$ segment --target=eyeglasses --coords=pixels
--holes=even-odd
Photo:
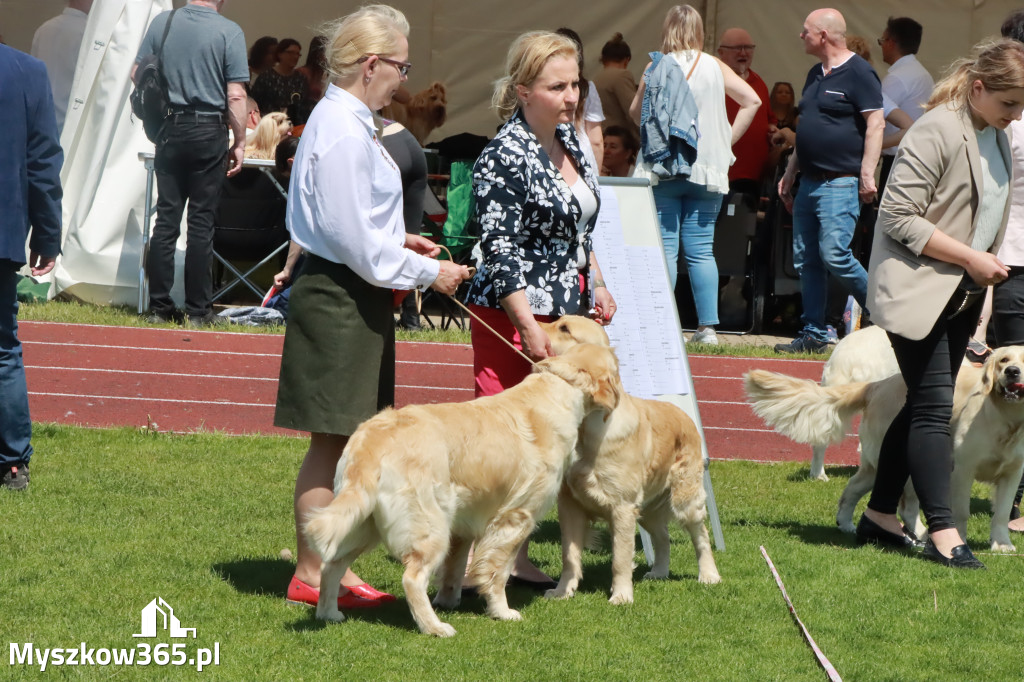
[[[402,77],[407,77],[409,72],[412,67],[412,63],[395,60],[376,54],[372,54],[368,55],[365,55],[356,60],[354,64],[362,63],[368,60],[372,56],[376,56],[381,61],[392,65],[396,67]]]
[[[739,45],[721,45],[720,48],[730,50],[751,52],[755,49],[756,45],[750,44],[743,44]]]
[[[877,45],[882,46],[885,41],[889,40],[889,38],[885,36],[884,36],[877,39]]]

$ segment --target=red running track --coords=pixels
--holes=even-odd
[[[273,427],[272,422],[283,337],[279,335],[95,326],[21,321],[18,334],[22,340],[33,420],[91,426],[148,426],[167,432],[214,431],[238,434],[304,435]],[[793,443],[765,427],[743,400],[742,373],[756,367],[819,380],[823,363],[812,361],[706,356],[690,356],[690,365],[711,458],[777,461],[809,459],[809,448]],[[396,405],[465,401],[473,398],[472,352],[469,346],[453,344],[398,343]],[[847,439],[840,447],[831,449],[827,457],[829,464],[856,464],[856,439]]]

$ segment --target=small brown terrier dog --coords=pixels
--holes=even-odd
[[[423,145],[433,130],[446,122],[447,108],[446,89],[442,83],[435,81],[427,88],[411,96],[408,102],[404,104],[395,100],[381,112],[384,117],[398,122],[405,126],[416,138]]]

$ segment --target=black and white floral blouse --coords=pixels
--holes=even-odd
[[[472,173],[476,220],[480,223],[483,261],[468,290],[467,303],[499,309],[499,300],[517,291],[524,290],[533,314],[555,316],[578,313],[580,307],[579,262],[585,267],[592,249],[591,234],[596,223],[597,211],[585,225],[578,225],[581,209],[578,201],[518,111],[502,128],[477,159]],[[585,161],[572,125],[564,124],[557,127],[556,134],[571,155],[581,176],[600,204],[597,170]]]

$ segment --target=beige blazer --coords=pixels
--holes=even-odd
[[[940,106],[925,113],[911,128],[902,140],[886,185],[876,223],[870,264],[867,301],[872,321],[888,331],[913,340],[923,339],[933,327],[964,275],[963,267],[921,255],[922,250],[936,229],[968,245],[973,240],[982,188],[982,170],[977,140],[969,113]],[[1006,132],[997,130],[997,141],[1009,174],[1012,168],[1010,146]],[[1010,202],[1008,197],[999,231],[990,252],[997,252],[1005,232]]]

